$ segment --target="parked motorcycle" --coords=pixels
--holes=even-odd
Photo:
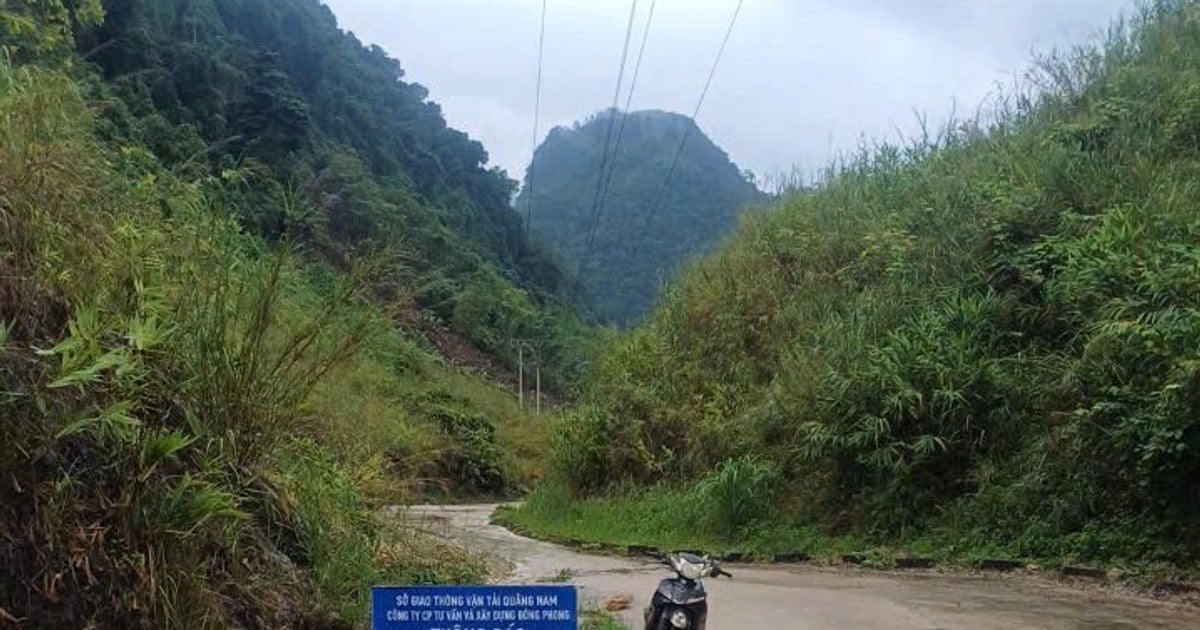
[[[703,581],[705,577],[733,576],[728,572],[723,570],[717,561],[689,553],[673,553],[657,558],[665,565],[669,567],[676,573],[676,577],[662,579],[645,613],[645,630],[669,630],[674,629],[705,630],[707,619],[707,596]]]

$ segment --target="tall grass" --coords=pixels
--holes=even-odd
[[[702,478],[695,488],[697,508],[706,517],[698,520],[711,523],[711,527],[725,540],[732,541],[747,527],[771,517],[775,509],[778,490],[778,472],[773,463],[763,461],[752,454],[722,462],[714,473]]]

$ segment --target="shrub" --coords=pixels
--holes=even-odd
[[[722,462],[715,471],[698,482],[693,490],[700,506],[697,510],[707,517],[714,531],[729,541],[733,540],[747,528],[776,515],[780,477],[778,467],[751,454]]]

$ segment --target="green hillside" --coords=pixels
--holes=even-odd
[[[514,183],[486,165],[482,147],[446,126],[419,86],[400,82],[396,63],[338,32],[327,10],[308,0],[177,2],[17,0],[0,4],[0,424],[0,625],[26,627],[205,628],[342,628],[365,624],[371,584],[479,582],[485,573],[484,560],[377,512],[382,505],[434,499],[516,496],[540,473],[549,426],[518,406],[515,395],[453,366],[435,351],[426,333],[457,336],[509,360],[511,335],[538,333],[547,340],[543,372],[565,385],[591,334],[557,302],[553,267],[523,242],[518,218],[506,204]]]
[[[597,320],[628,325],[647,313],[658,298],[661,285],[673,279],[678,269],[688,258],[710,252],[721,238],[732,231],[742,209],[762,196],[727,157],[688,117],[661,111],[634,111],[626,117],[614,110],[594,115],[585,122],[553,129],[537,150],[526,176],[527,186],[515,204],[518,210],[529,211],[528,178],[531,172],[534,178],[531,228],[535,239],[556,254],[571,281],[578,279],[583,297]],[[612,172],[601,183],[602,206],[596,221],[597,182],[610,125],[621,144],[609,158]],[[668,181],[666,177],[674,162],[677,167]],[[679,154],[680,143],[686,135],[688,140]],[[593,224],[596,230],[588,253]]]
[[[108,0],[101,25],[79,30],[78,52],[105,82],[93,97],[103,102],[101,132],[108,142],[143,145],[176,173],[187,176],[218,175],[227,178],[224,201],[237,208],[241,224],[269,241],[287,236],[303,239],[311,255],[339,266],[366,248],[394,245],[405,252],[395,271],[410,280],[411,306],[423,327],[447,327],[510,366],[516,366],[512,337],[555,339],[542,353],[552,385],[565,386],[580,356],[557,341],[584,335],[559,299],[564,274],[546,254],[528,243],[520,215],[509,206],[517,185],[500,168],[488,166],[488,154],[480,143],[448,125],[422,85],[407,81],[400,63],[339,29],[332,12],[317,0]]]
[[[1190,1],[1158,2],[1097,46],[1041,59],[1021,90],[1005,94],[992,115],[947,126],[924,143],[868,150],[830,169],[819,186],[744,219],[733,242],[690,268],[647,322],[613,345],[591,377],[584,406],[564,428],[557,453],[562,477],[576,496],[612,496],[565,503],[559,490],[547,486],[521,517],[536,531],[607,522],[609,536],[631,539],[717,536],[723,543],[775,548],[820,536],[851,536],[861,544],[914,545],[941,556],[986,553],[1033,559],[1196,564],[1200,556],[1200,135],[1200,6]],[[628,484],[666,489],[629,493]]]

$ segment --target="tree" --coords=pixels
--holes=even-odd
[[[11,61],[19,64],[32,62],[61,63],[70,59],[75,49],[75,33],[77,28],[99,25],[103,21],[104,13],[100,0],[1,0],[0,7],[0,46]]]

